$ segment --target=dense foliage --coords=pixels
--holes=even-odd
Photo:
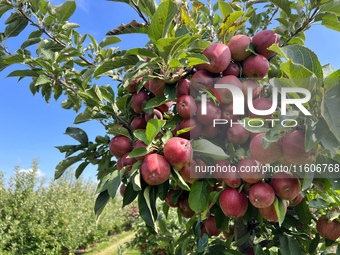
[[[77,31],[78,24],[67,22],[77,7],[75,1],[68,1],[56,7],[44,0],[0,0],[0,16],[8,10],[13,12],[5,22],[5,31],[0,33],[1,51],[0,70],[14,64],[23,63],[28,69],[13,71],[7,76],[32,79],[29,87],[33,94],[41,93],[48,103],[52,95],[57,99],[63,95],[66,99],[60,104],[64,109],[82,110],[75,119],[75,124],[93,120],[101,121],[105,129],[92,143],[84,130],[73,127],[67,128],[65,133],[75,139],[79,144],[56,147],[67,157],[56,168],[54,178],[59,179],[70,165],[82,161],[75,173],[77,179],[89,164],[98,165],[98,182],[95,210],[97,218],[115,195],[121,182],[126,184],[123,207],[137,200],[141,215],[151,234],[159,231],[156,200],[165,200],[164,213],[172,206],[177,207],[178,219],[189,218],[183,242],[177,242],[172,252],[185,255],[189,243],[195,242],[195,254],[238,254],[242,253],[271,254],[318,254],[337,244],[336,240],[340,235],[340,185],[338,176],[340,159],[340,124],[339,120],[340,94],[339,83],[340,73],[329,64],[322,65],[314,52],[303,46],[306,39],[304,31],[316,23],[339,32],[340,0],[296,1],[283,0],[261,1],[221,1],[204,3],[199,1],[185,2],[166,0],[158,4],[153,0],[111,0],[129,4],[145,23],[133,21],[108,32],[109,36],[99,43],[90,35],[80,35]],[[246,44],[246,58],[231,57],[241,69],[233,79],[260,78],[255,82],[261,90],[256,96],[265,101],[274,100],[277,91],[282,94],[290,88],[286,96],[292,99],[305,99],[301,88],[308,90],[312,97],[302,104],[313,115],[309,117],[289,102],[286,116],[280,108],[266,118],[297,124],[289,127],[265,122],[261,117],[241,113],[236,119],[248,122],[255,117],[262,127],[245,125],[247,136],[240,142],[225,134],[220,131],[210,140],[205,139],[211,132],[199,132],[193,138],[194,128],[200,125],[209,126],[199,115],[200,107],[192,114],[179,114],[180,83],[205,72],[207,79],[222,78],[230,60],[231,42],[235,35],[245,35],[253,41]],[[300,176],[290,175],[296,184],[292,189],[299,188],[293,197],[285,198],[276,190],[266,207],[258,209],[247,195],[249,178],[239,176],[237,186],[227,187],[228,180],[184,177],[184,168],[192,163],[192,152],[196,163],[213,165],[217,161],[226,160],[235,168],[245,160],[273,166],[294,165],[292,172],[299,171]],[[142,33],[149,35],[150,40],[146,47],[120,51],[109,46],[121,41],[116,35]],[[231,105],[230,94],[221,100],[211,86],[202,87],[192,82],[186,95],[197,92],[192,107],[204,100],[197,91],[201,89],[211,96],[210,106],[220,112],[223,104]],[[15,52],[9,52],[4,43],[19,35],[29,24],[36,28]],[[209,46],[223,48],[229,58],[222,70],[213,70],[214,57],[207,53]],[[272,190],[281,185],[269,174],[260,178],[255,183]],[[234,235],[219,243],[212,240],[211,236],[229,230],[230,223],[234,225]],[[101,86],[95,83],[105,76],[121,82],[117,90],[106,84]],[[264,153],[256,156],[251,148],[254,139],[249,132],[264,134],[254,136]],[[248,64],[253,59],[259,59],[265,66],[260,75],[249,70],[260,65],[255,62]],[[267,148],[276,148],[284,157],[267,161],[273,150]],[[180,154],[176,142],[184,144],[188,153]],[[36,56],[27,48],[37,44]],[[275,36],[275,40],[268,44],[267,34]],[[272,24],[278,25],[271,31],[262,33]],[[270,208],[269,216],[260,211]],[[299,194],[300,204],[293,206]],[[92,42],[84,46],[87,36]],[[197,117],[198,121],[192,126],[191,121]],[[236,197],[231,207],[230,197]],[[291,202],[288,211],[286,200]],[[137,125],[136,120],[144,125]]]
[[[115,233],[121,232],[134,220],[133,213],[133,205],[122,209],[118,204],[122,203],[117,199],[110,201],[98,222],[96,222],[93,210],[95,189],[96,183],[92,180],[87,180],[80,178],[76,180],[74,176],[74,172],[70,170],[66,171],[64,176],[57,181],[49,181],[36,177],[36,172],[39,166],[36,159],[32,165],[32,171],[27,172],[19,171],[19,167],[16,167],[15,174],[9,181],[9,185],[4,185],[3,173],[1,173],[0,188],[0,253],[17,254],[59,254],[72,252],[80,247],[85,247],[108,237],[108,231]]]

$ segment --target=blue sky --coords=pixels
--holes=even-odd
[[[24,69],[19,66],[14,66],[0,73],[0,107],[1,111],[0,130],[0,171],[6,172],[7,179],[13,174],[14,166],[18,165],[22,169],[29,169],[34,158],[39,158],[41,174],[48,178],[53,178],[55,166],[65,157],[54,146],[70,144],[77,144],[75,140],[63,134],[68,126],[76,126],[85,130],[92,142],[97,135],[105,135],[105,130],[99,122],[93,121],[78,125],[72,124],[77,113],[71,110],[66,110],[60,107],[61,97],[57,102],[52,98],[48,106],[39,93],[34,98],[29,89],[30,78],[26,78],[18,83],[16,78],[4,78],[15,69]],[[81,27],[76,30],[82,34],[89,33],[95,37],[98,42],[105,38],[106,32],[117,27],[122,23],[126,24],[134,19],[139,22],[143,22],[132,8],[126,4],[101,0],[97,1],[83,0],[76,0],[77,8],[75,14],[71,17],[70,22],[78,23]],[[340,39],[340,33],[326,28],[317,24],[306,32],[306,46],[315,52],[318,56],[322,65],[331,63],[336,70],[340,69],[340,52],[338,47]],[[145,35],[123,35],[121,43],[114,45],[123,49],[138,47],[143,47],[148,40]],[[6,45],[11,52],[20,47],[21,43],[34,28],[29,28],[29,32],[25,32],[17,38],[11,38]],[[96,168],[89,165],[82,176],[95,178]],[[98,81],[98,85],[107,84],[116,85],[118,84],[107,79]],[[0,21],[0,31],[4,31],[4,22],[8,15],[4,15]],[[65,2],[61,0],[51,0],[52,5]],[[34,46],[30,48],[34,52]]]

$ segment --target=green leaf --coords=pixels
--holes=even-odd
[[[218,2],[218,7],[224,19],[225,18],[229,15],[229,14],[233,12],[233,10],[229,4],[223,1],[218,1],[217,4]]]
[[[120,126],[122,125],[116,124],[112,124],[108,127],[110,127],[109,131],[107,133],[109,134],[123,136],[130,138],[131,138],[129,131],[124,127]]]
[[[321,198],[314,198],[316,199],[312,199],[309,204],[309,207],[314,208],[321,209],[329,207],[329,205],[327,201]]]
[[[46,75],[42,74],[41,74],[37,80],[35,84],[35,86],[46,84],[51,83],[51,81]]]
[[[203,252],[207,249],[208,245],[209,238],[207,234],[205,234],[198,240],[197,247],[197,252],[201,253],[202,252]]]
[[[318,145],[321,140],[326,137],[329,132],[329,130],[327,124],[323,118],[321,118],[316,122],[313,121],[312,118],[306,118],[306,122],[305,141],[305,151],[307,152],[314,148],[317,144]]]
[[[154,119],[150,119],[147,124],[146,130],[146,134],[147,140],[148,140],[150,144],[153,140],[155,138],[162,128],[166,123],[166,121],[164,120]]]
[[[76,179],[78,179],[84,170],[90,162],[82,162],[84,163],[80,164],[76,170],[75,175]]]
[[[87,135],[82,129],[74,127],[68,127],[65,132],[64,134],[71,136],[73,138],[78,141],[82,144],[88,144],[88,137]]]
[[[208,206],[209,198],[209,185],[207,181],[205,180],[201,180],[199,181],[195,181],[191,188],[189,195],[189,205],[191,209],[197,213],[201,212]],[[199,198],[199,199],[196,198],[200,197]]]
[[[133,48],[135,49],[131,49],[127,51],[127,55],[137,55],[150,58],[150,59],[155,58],[159,57],[158,56],[157,54],[150,50],[145,48]]]
[[[144,23],[138,23],[138,22],[134,20],[127,24],[126,25],[122,23],[120,26],[115,29],[108,31],[106,35],[117,35],[135,33],[140,33],[147,34],[148,32],[148,26]]]
[[[321,140],[321,144],[325,147],[325,149],[329,150],[331,154],[331,157],[335,157],[338,153],[340,150],[340,145],[338,141],[335,137],[332,132],[328,132],[327,136]]]
[[[328,12],[336,14],[337,16],[340,15],[340,2],[339,0],[335,0],[333,1],[328,1],[328,3],[321,7],[320,12],[320,13],[323,12]]]
[[[312,219],[311,212],[310,213],[309,208],[306,202],[306,198],[304,198],[299,204],[295,206],[295,209],[301,223],[306,224],[310,224]]]
[[[220,208],[219,206],[217,210],[215,210],[215,219],[216,227],[220,230],[224,231],[229,232],[229,220],[230,218],[226,216]]]
[[[115,44],[121,42],[121,39],[115,36],[112,36],[108,37],[104,38],[104,39],[99,45],[99,47],[103,48],[109,45]]]
[[[219,255],[224,254],[225,249],[218,245],[213,245],[209,247],[209,251],[208,255]]]
[[[1,18],[3,14],[12,9],[13,7],[9,5],[2,5],[4,6],[0,6],[0,18]]]
[[[25,29],[28,24],[28,20],[24,18],[18,18],[18,19],[6,26],[5,31],[4,35],[6,39],[7,38],[14,37],[18,35]]]
[[[152,18],[152,19],[149,26],[148,33],[150,39],[155,43],[158,39],[163,38],[165,38],[172,22],[176,15],[179,9],[178,8],[177,4],[170,0],[165,0],[160,4]]]
[[[278,220],[280,227],[283,222],[285,218],[286,210],[282,200],[276,197],[273,204],[274,204],[274,207],[278,217],[279,222]]]
[[[248,232],[233,244],[235,246],[239,246],[243,245],[246,241],[248,241],[251,234],[251,231]]]
[[[308,248],[310,254],[313,254],[317,247],[320,241],[320,235],[317,233],[315,236],[314,240],[313,238],[309,246],[309,250]]]
[[[204,139],[199,139],[201,140],[196,140],[192,141],[192,145],[193,151],[195,151],[199,153],[201,155],[207,157],[209,157],[216,160],[223,160],[229,158],[229,157],[221,148],[209,141]]]
[[[149,200],[147,203],[144,193],[145,194],[144,190],[139,192],[138,200],[138,204],[139,212],[141,217],[147,225],[153,228],[155,227],[152,213],[149,208],[148,204]]]
[[[32,45],[39,43],[42,39],[40,38],[31,38],[23,42],[20,48],[23,49],[24,49]]]
[[[176,182],[181,188],[185,190],[190,191],[190,188],[185,182],[178,171],[172,168],[171,167],[171,172],[172,176]]]
[[[147,145],[149,145],[150,144],[147,138],[144,130],[135,130],[134,133],[134,135],[137,139],[142,141],[143,142]]]
[[[117,170],[110,174],[110,175],[107,186],[108,194],[109,192],[110,197],[114,199],[116,195],[117,190],[121,182],[121,175],[119,170]],[[125,195],[125,192],[124,193]]]
[[[289,59],[286,63],[282,63],[280,66],[282,71],[289,77],[287,78],[308,78],[312,76],[313,74],[312,72],[305,67],[303,65],[294,63]]]
[[[247,117],[239,121],[239,123],[243,123],[246,125],[243,125],[245,129],[251,132],[256,133],[266,132],[270,130],[270,129],[267,122],[265,120],[258,118],[251,118]],[[251,126],[249,124],[250,122]]]
[[[302,253],[302,251],[299,243],[296,239],[289,236],[283,235],[282,234],[279,238],[281,255],[282,254],[289,255],[301,255]]]
[[[81,157],[77,156],[72,156],[74,157],[70,157],[62,161],[56,166],[54,178],[56,180],[62,176],[62,175],[67,169],[69,167],[73,164],[81,160]]]
[[[71,16],[72,16],[76,9],[76,2],[74,1],[67,1],[62,4],[56,7],[55,10],[56,11],[59,18],[59,21],[62,22],[68,21]]]
[[[160,97],[155,97],[149,100],[145,106],[144,105],[144,109],[149,109],[153,108],[152,109],[165,103],[168,101],[170,101],[164,96]]]
[[[25,59],[26,58],[22,55],[14,55],[10,56],[5,56],[7,57],[3,60],[3,64],[9,65],[11,64],[20,63],[24,61]]]
[[[6,77],[39,77],[39,75],[36,71],[30,70],[16,70],[12,72]]]
[[[258,245],[255,246],[255,254],[258,255],[266,255],[266,254],[263,250],[262,246],[258,244]]]
[[[290,1],[288,0],[271,0],[270,2],[281,8],[287,15],[288,16],[290,16],[291,12]]]
[[[325,120],[329,128],[338,141],[340,141],[340,122],[339,113],[338,109],[340,109],[340,85],[336,85],[326,92],[321,105],[321,114]]]
[[[118,57],[113,60],[107,61],[105,61],[102,65],[98,66],[94,73],[94,76],[98,76],[109,71],[123,67],[136,65],[139,60],[138,57],[129,55],[131,56]]]
[[[110,198],[110,197],[107,190],[106,190],[102,192],[101,192],[96,199],[95,203],[95,207],[94,209],[97,221],[98,219],[105,207]]]
[[[124,208],[127,204],[128,205],[134,201],[139,193],[133,189],[133,184],[130,182],[129,182],[126,187],[124,194],[123,201],[123,206]]]
[[[340,72],[340,70],[336,70],[338,71],[333,72],[328,75],[324,81],[324,88],[327,90],[331,89],[334,86],[338,84],[339,84]]]
[[[299,45],[289,45],[281,48],[282,51],[288,59],[290,58],[293,63],[302,65],[303,66],[309,70],[314,73],[317,78],[323,78],[323,71],[322,66],[319,61],[317,56],[314,52],[307,48],[303,46]],[[296,77],[299,78],[301,77]]]

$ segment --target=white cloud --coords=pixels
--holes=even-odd
[[[47,174],[43,173],[39,168],[36,173],[37,178],[38,177],[42,177],[46,175]],[[28,173],[29,172],[33,170],[31,169],[26,169],[28,170],[22,169],[20,169],[19,172],[24,172]]]

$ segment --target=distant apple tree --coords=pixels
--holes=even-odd
[[[107,37],[99,43],[89,34],[82,35],[76,31],[79,25],[67,22],[76,9],[76,2],[71,0],[55,7],[45,0],[0,0],[0,16],[12,12],[4,22],[5,30],[0,33],[0,71],[14,64],[19,68],[9,73],[8,77],[30,78],[29,88],[33,95],[41,93],[48,104],[52,96],[56,100],[62,97],[61,108],[77,111],[74,124],[95,120],[104,126],[94,141],[90,141],[85,131],[75,127],[68,127],[65,133],[78,141],[75,145],[56,146],[66,156],[55,168],[55,179],[60,178],[69,166],[80,163],[75,172],[77,179],[89,164],[98,166],[98,179],[97,196],[94,209],[98,218],[110,199],[115,197],[118,189],[124,195],[123,207],[137,200],[141,217],[151,232],[160,236],[163,254],[281,254],[288,255],[340,253],[338,246],[340,231],[340,180],[339,176],[340,154],[340,70],[335,71],[330,64],[321,65],[316,54],[304,46],[306,30],[317,24],[340,32],[340,0],[289,0],[213,2],[163,0],[158,6],[156,0],[111,0],[128,4],[137,12],[136,19],[107,32]],[[159,217],[156,204],[159,200],[163,201],[163,212],[166,216],[175,209],[181,222],[186,222],[186,231],[176,238],[169,237],[165,221]],[[151,39],[145,47],[122,50],[110,46],[121,41],[117,35],[144,33]],[[236,109],[231,90],[217,86],[222,84],[232,84],[235,91],[243,92],[247,103]],[[221,176],[192,170],[208,168],[221,166],[230,169]],[[242,171],[242,169],[265,169],[263,168],[290,169],[286,172]],[[110,77],[118,86],[98,85],[101,77]],[[12,40],[22,40],[21,47],[14,52],[8,46]],[[28,26],[37,28],[26,39],[19,36]],[[224,121],[224,125],[213,125],[215,118]],[[300,100],[301,104],[293,104],[291,99]],[[301,89],[310,91],[310,99]],[[290,100],[286,106],[281,97]],[[273,109],[265,114],[262,110],[268,110],[273,105]],[[236,114],[242,107],[244,112]],[[327,47],[327,39],[322,46]]]

